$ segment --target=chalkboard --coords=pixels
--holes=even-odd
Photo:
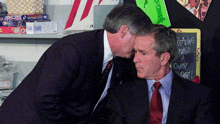
[[[197,83],[200,83],[200,70],[201,52],[201,47],[200,49],[201,43],[201,31],[198,29],[178,29],[174,28],[171,30],[174,30],[177,34],[177,44],[178,50],[176,54],[176,56],[171,64],[171,68],[180,76],[186,79],[191,80]]]

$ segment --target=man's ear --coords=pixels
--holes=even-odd
[[[164,53],[160,56],[161,62],[162,67],[163,66],[169,63],[170,55],[170,53],[166,52]]]
[[[123,38],[127,35],[125,34],[128,34],[130,31],[128,27],[129,26],[123,25],[119,28],[118,34],[119,32],[120,37]]]

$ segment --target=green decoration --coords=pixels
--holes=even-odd
[[[143,10],[150,18],[153,23],[156,24],[161,24],[167,27],[170,27],[171,25],[168,14],[164,0],[136,0],[136,2],[137,6]]]

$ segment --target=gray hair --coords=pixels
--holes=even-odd
[[[155,44],[154,48],[156,51],[157,56],[159,56],[164,53],[166,52],[170,53],[171,57],[169,61],[170,64],[174,58],[177,51],[177,39],[175,31],[171,30],[171,29],[166,27],[162,25],[156,24],[152,24],[150,28],[151,29],[145,29],[144,31],[138,32],[138,36],[153,35],[153,36],[155,40]]]
[[[113,8],[109,14],[107,16],[104,22],[103,27],[106,30],[111,33],[115,33],[118,32],[119,28],[123,25],[125,25],[129,27],[129,31],[130,30],[132,35],[136,35],[139,31],[143,30],[143,28],[149,27],[152,23],[150,19],[138,6],[131,4],[125,4],[123,5],[119,5]]]

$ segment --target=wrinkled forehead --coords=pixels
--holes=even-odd
[[[143,48],[151,48],[152,46],[152,49],[155,45],[155,40],[153,36],[151,35],[147,35],[143,36],[136,36],[134,44],[134,49]]]

